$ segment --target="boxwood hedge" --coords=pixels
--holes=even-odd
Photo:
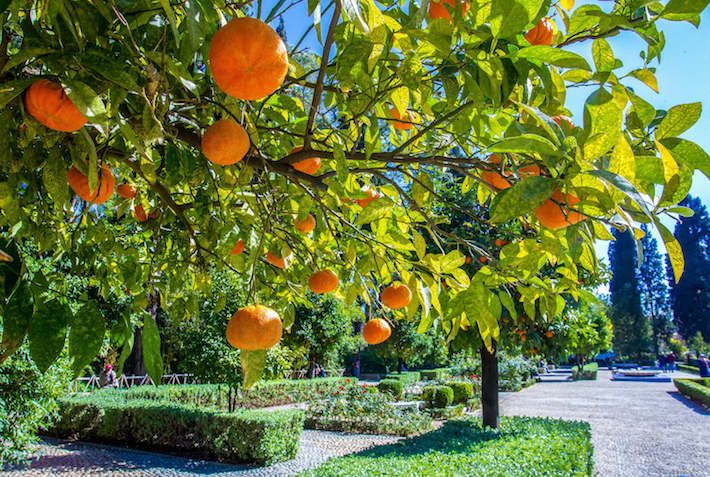
[[[137,399],[131,400],[94,395],[90,396],[65,398],[59,401],[59,418],[49,433],[59,437],[111,443],[125,446],[167,451],[181,450],[197,455],[229,462],[246,462],[266,465],[294,458],[298,450],[300,435],[303,428],[304,414],[301,410],[267,411],[241,410],[231,413],[204,409],[156,400]]]
[[[697,379],[673,379],[674,383],[679,392],[688,397],[710,408],[710,378],[699,378]]]
[[[440,429],[390,445],[372,448],[353,455],[332,459],[319,467],[302,473],[301,477],[342,477],[396,476],[407,477],[415,475],[426,476],[495,476],[518,477],[538,476],[555,477],[592,477],[593,471],[592,449],[590,426],[586,423],[537,418],[503,417],[498,431],[482,427],[479,419],[469,418],[449,421]]]

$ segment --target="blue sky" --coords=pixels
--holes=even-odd
[[[702,16],[700,27],[696,28],[689,23],[664,21],[659,23],[659,28],[665,32],[666,44],[660,63],[655,62],[650,66],[658,68],[657,75],[660,93],[658,95],[636,80],[628,80],[635,88],[636,92],[646,99],[658,109],[667,109],[674,105],[699,101],[703,102],[704,110],[701,118],[695,126],[685,133],[686,138],[697,143],[710,152],[710,60],[710,8]],[[623,73],[644,66],[638,52],[645,49],[645,43],[633,34],[623,33],[608,40],[620,60],[624,63]],[[296,42],[312,20],[307,17],[306,1],[290,9],[284,17],[289,43]],[[581,123],[584,100],[592,92],[592,88],[576,88],[568,90],[567,106],[573,114],[575,122]],[[700,197],[704,204],[710,205],[710,180],[698,173],[694,178],[691,194]],[[319,52],[321,47],[313,33],[303,44]],[[575,50],[591,60],[591,43],[584,43]],[[597,255],[605,259],[608,242],[601,242],[596,245]],[[267,14],[273,4],[273,0],[266,0],[262,8],[263,16]],[[604,9],[610,2],[577,1],[578,5],[584,3],[601,3]],[[325,30],[330,17],[325,15],[322,21]],[[664,221],[668,226],[673,227],[673,221]]]

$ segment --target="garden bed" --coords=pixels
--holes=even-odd
[[[471,418],[449,421],[439,429],[392,445],[376,447],[356,454],[330,460],[318,468],[302,473],[300,477],[365,476],[459,475],[503,476],[507,477],[541,475],[548,477],[591,477],[593,473],[593,451],[590,428],[588,423],[536,418],[504,418],[498,431],[482,428],[480,420]]]
[[[689,398],[709,408],[710,408],[710,378],[699,378],[695,379],[673,379],[674,384],[680,393]]]
[[[678,371],[682,371],[687,372],[693,374],[699,375],[699,369],[698,367],[684,364],[677,364]]]
[[[133,448],[172,452],[229,462],[244,462],[266,465],[295,458],[298,451],[303,424],[304,414],[301,410],[267,411],[241,410],[230,413],[193,407],[155,400],[113,398],[94,395],[90,396],[66,398],[59,401],[59,418],[53,427],[48,430],[49,434],[59,437],[95,442],[104,442]]]
[[[590,363],[583,365],[581,373],[578,366],[574,366],[572,369],[572,380],[596,380],[599,367],[597,363]]]

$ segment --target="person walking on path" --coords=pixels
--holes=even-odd
[[[668,367],[670,372],[674,372],[676,368],[675,363],[675,355],[672,351],[668,353],[667,358]]]
[[[701,354],[698,359],[698,365],[700,377],[706,378],[710,378],[710,365],[707,358],[705,354]]]

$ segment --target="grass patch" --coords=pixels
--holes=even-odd
[[[597,380],[598,365],[595,361],[595,363],[590,363],[583,365],[581,372],[578,366],[574,366],[572,369],[572,379],[577,380]]]
[[[333,459],[315,469],[301,473],[301,477],[417,476],[502,476],[591,477],[593,473],[593,452],[590,427],[588,423],[536,418],[503,417],[498,431],[482,428],[480,420],[472,418],[449,421],[440,429],[392,445],[376,447],[350,456]]]

